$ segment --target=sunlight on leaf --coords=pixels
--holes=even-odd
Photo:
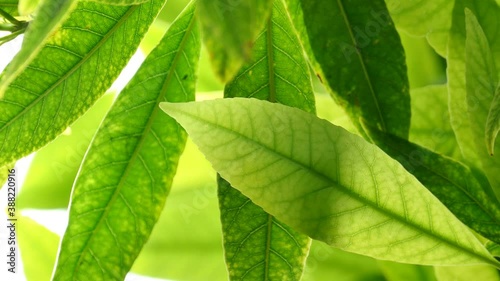
[[[92,2],[81,2],[64,24],[49,40],[37,57],[9,87],[0,104],[0,166],[27,155],[52,141],[89,108],[110,86],[135,51],[139,43],[153,20],[152,15],[157,15],[165,0],[153,0],[144,4],[126,7],[100,5]]]
[[[194,96],[197,65],[201,45],[197,26],[194,16],[194,5],[190,5],[171,27],[157,47],[152,51],[134,77],[120,95],[101,125],[86,155],[73,189],[68,226],[62,243],[54,280],[123,280],[150,234],[161,213],[175,173],[180,155],[184,149],[186,134],[175,121],[161,112],[157,103],[164,101],[177,102],[194,100]]]
[[[484,263],[499,265],[469,230],[426,189],[398,163],[375,146],[368,143],[359,137],[301,110],[254,99],[228,99],[178,104],[161,103],[161,108],[180,122],[217,171],[236,188],[268,212],[292,227],[314,238],[341,249],[377,258],[406,263],[433,265],[473,264]]]
[[[435,267],[435,273],[438,281],[469,281],[473,280],[490,281],[500,281],[500,277],[497,270],[489,266],[479,265],[473,266],[449,267]]]

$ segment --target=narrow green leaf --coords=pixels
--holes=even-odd
[[[470,231],[423,186],[399,164],[374,145],[368,143],[359,137],[301,110],[258,100],[233,98],[220,100],[181,104],[161,103],[161,108],[180,122],[217,171],[235,187],[268,212],[290,226],[314,238],[344,250],[382,259],[406,263],[415,263],[427,265],[445,265],[487,263],[496,266],[500,265],[486,250]]]
[[[59,28],[61,24],[75,8],[77,4],[78,0],[53,0],[49,1],[43,1],[37,10],[35,19],[29,25],[26,31],[21,49],[5,69],[0,78],[0,101],[4,96],[9,86],[31,63],[42,49],[50,37],[54,36],[54,32]]]
[[[69,134],[63,134],[57,137],[56,139],[37,151],[31,163],[26,177],[21,190],[18,195],[17,207],[21,209],[33,208],[36,209],[45,209],[68,208],[71,190],[80,166],[91,141],[104,117],[111,106],[115,96],[111,94],[106,94],[93,105],[90,109],[68,128]]]
[[[425,36],[431,45],[441,56],[446,57],[446,51],[448,36],[452,23],[452,13],[455,0],[421,0],[417,1],[411,0],[385,0],[389,11],[397,27],[415,36]]]
[[[339,104],[343,106],[360,131],[359,117],[369,121],[372,126],[379,128],[383,131],[407,138],[409,133],[410,123],[410,106],[409,85],[403,48],[398,34],[393,24],[383,0],[366,1],[362,0],[346,1],[347,0],[323,1],[289,0],[290,2],[300,1],[303,12],[303,22],[296,18],[296,25],[305,25],[307,37],[302,39],[311,51],[309,55],[313,62],[316,70],[327,88]]]
[[[393,262],[379,260],[378,263],[387,281],[436,281],[433,268],[432,267],[415,265],[406,264],[402,264]]]
[[[241,280],[245,279],[258,280],[278,279],[283,280],[300,280],[310,245],[310,239],[306,236],[297,232],[267,213],[223,179],[219,178],[218,183],[218,191],[223,233],[225,254],[230,280]],[[315,112],[314,97],[308,65],[303,54],[299,41],[284,6],[282,0],[276,0],[273,4],[273,10],[265,28],[260,34],[254,44],[252,57],[239,71],[234,79],[225,87],[224,97],[252,97],[296,107],[309,112]]]
[[[473,280],[490,281],[500,281],[500,277],[496,269],[488,266],[480,265],[474,265],[476,266],[444,267],[435,267],[435,273],[438,281],[469,281]]]
[[[426,187],[451,211],[464,223],[487,238],[500,243],[500,205],[489,185],[487,191],[475,177],[471,171],[466,166],[400,138],[379,132],[371,132],[370,135],[375,143],[391,156],[396,159]]]
[[[43,281],[51,279],[52,271],[56,258],[59,241],[59,236],[30,218],[25,216],[21,216],[18,221],[19,227],[17,228],[18,232],[18,242],[24,269],[24,273],[28,281]]]
[[[176,102],[194,100],[195,79],[200,48],[198,29],[194,16],[194,5],[190,5],[185,11],[173,24],[159,44],[148,57],[134,77],[121,94],[103,122],[91,145],[80,170],[73,190],[68,227],[62,243],[54,280],[123,280],[150,234],[162,210],[174,176],[179,158],[184,148],[186,137],[185,133],[174,120],[161,113],[157,103],[163,101]]]
[[[487,148],[490,154],[494,156],[495,141],[500,130],[500,83],[496,89],[494,98],[491,104],[487,119],[485,133]]]
[[[252,42],[254,42],[260,32],[264,27],[271,11],[272,5],[272,0],[220,0],[216,1],[210,0],[198,0],[198,14],[203,33],[204,42],[209,52],[213,67],[218,77],[224,82],[231,80],[235,75],[244,62],[250,59],[252,48]]]
[[[457,160],[461,160],[461,153],[459,148],[452,128],[450,122],[450,118],[448,110],[448,91],[446,85],[433,85],[411,90],[411,108],[412,112],[410,136],[410,141],[430,149],[432,151],[448,156]]]
[[[109,87],[133,54],[152,21],[163,5],[164,0],[153,0],[141,5],[125,7],[102,5],[90,2],[81,2],[65,23],[50,39],[37,57],[9,87],[4,97],[0,102],[0,156],[0,166],[29,154],[45,145],[62,132],[91,106]]]
[[[150,0],[85,0],[87,1],[91,1],[100,3],[104,4],[115,5],[135,5],[144,3]]]
[[[471,0],[456,1],[453,17],[453,24],[450,34],[450,41],[448,47],[448,75],[449,104],[451,123],[462,152],[464,161],[470,166],[478,170],[483,170],[498,197],[500,193],[500,175],[497,170],[500,165],[500,155],[491,156],[485,145],[485,126],[489,109],[491,105],[498,79],[498,74],[494,69],[494,65],[500,65],[500,38],[497,34],[500,29],[500,8],[494,0],[475,1]],[[469,9],[477,18],[477,23],[471,16],[467,17],[467,29],[466,24],[465,8]]]

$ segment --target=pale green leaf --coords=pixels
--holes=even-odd
[[[114,99],[114,94],[106,94],[95,103],[87,112],[68,128],[68,133],[61,134],[56,139],[37,151],[31,163],[26,177],[21,190],[18,195],[17,206],[22,209],[30,208],[41,209],[67,208],[68,206],[72,186],[86,151],[102,120],[109,109]]]
[[[434,271],[432,267],[415,265],[406,264],[402,264],[393,262],[379,260],[378,262],[379,266],[384,274],[386,281],[435,281]]]
[[[42,0],[19,0],[18,9],[20,15],[23,16],[27,16],[33,13]]]
[[[495,266],[499,265],[470,231],[423,186],[397,162],[382,152],[379,148],[344,130],[301,110],[254,99],[233,98],[220,100],[178,104],[162,103],[161,108],[180,122],[217,171],[235,187],[266,211],[290,226],[314,238],[344,250],[382,259],[406,263],[415,263],[429,265],[443,265],[487,263]]]
[[[0,102],[0,166],[29,154],[53,140],[90,107],[109,87],[133,54],[152,21],[163,5],[164,0],[153,0],[144,4],[127,7],[101,5],[90,2],[80,2],[75,10],[63,25],[50,39],[37,57],[9,87],[4,98]]]
[[[288,5],[292,7],[289,13],[292,17],[307,51],[317,73],[321,78],[324,84],[338,103],[344,107],[358,129],[362,130],[358,121],[360,117],[370,121],[371,125],[383,131],[406,138],[408,137],[410,125],[410,106],[409,85],[404,53],[399,36],[389,15],[383,0],[375,0],[371,1],[359,0],[350,1],[344,0],[326,1],[288,0]]]
[[[306,236],[297,232],[267,213],[224,180],[219,178],[219,199],[226,260],[229,272],[230,280],[241,280],[245,279],[258,280],[300,280],[309,249],[310,239]],[[314,98],[308,65],[303,54],[299,41],[284,6],[282,0],[278,0],[273,2],[273,11],[265,27],[255,41],[251,59],[240,69],[235,78],[225,87],[224,97],[252,97],[296,107],[311,112],[315,112]]]
[[[490,156],[486,148],[484,139],[487,116],[497,84],[498,74],[492,70],[492,65],[500,65],[500,17],[500,8],[494,0],[475,1],[471,0],[456,1],[453,17],[453,24],[450,34],[448,49],[448,67],[447,71],[449,98],[449,108],[451,123],[464,159],[468,165],[478,170],[483,170],[498,197],[500,193],[500,174],[498,170],[500,163],[500,155]],[[469,9],[477,17],[477,25],[483,28],[483,34],[476,28],[472,18],[468,17],[469,38],[466,43],[466,25],[465,8]],[[488,57],[488,48],[491,52],[491,61]],[[471,36],[476,36],[474,40]]]
[[[497,270],[489,266],[481,265],[474,265],[476,266],[444,267],[435,267],[435,273],[438,281],[469,281],[473,280],[490,281],[500,281],[500,277]]]
[[[25,274],[27,281],[43,281],[50,280],[52,274],[52,270],[55,263],[59,241],[59,236],[30,218],[26,216],[21,216],[18,221],[17,237]]]
[[[478,180],[468,167],[403,139],[391,135],[378,132],[371,132],[370,135],[375,143],[387,153],[395,159],[396,159],[442,202],[461,221],[487,238],[500,243],[500,204],[492,191],[490,186],[483,186],[481,181]]]
[[[486,142],[489,153],[492,155],[494,154],[495,141],[499,131],[500,131],[500,83],[496,89],[494,98],[491,104],[487,119],[485,133]]]
[[[411,108],[412,112],[410,136],[410,141],[425,147],[433,151],[453,158],[459,160],[461,159],[461,153],[459,148],[452,128],[450,122],[450,118],[448,110],[448,93],[446,85],[434,85],[411,90]]]
[[[54,36],[54,32],[59,28],[62,23],[76,7],[78,0],[48,0],[42,2],[36,12],[35,18],[29,25],[26,31],[21,49],[5,69],[0,78],[0,100],[5,96],[9,85],[14,82],[16,78],[20,76],[23,71],[27,68],[41,51],[47,41]]]
[[[150,234],[162,210],[174,176],[179,158],[184,148],[186,135],[176,122],[161,112],[157,104],[163,101],[176,102],[194,100],[196,70],[200,47],[198,27],[194,18],[194,5],[190,5],[185,11],[173,24],[160,43],[147,58],[131,81],[120,95],[100,127],[85,157],[73,190],[69,218],[69,224],[62,242],[54,280],[123,280]]]
[[[452,22],[452,11],[455,0],[421,0],[417,1],[413,0],[385,0],[390,14],[398,28],[407,32],[415,36],[425,36],[431,45],[441,56],[446,57],[446,50],[448,35]]]
[[[231,80],[242,65],[246,61],[250,58],[253,43],[265,25],[271,12],[272,4],[272,0],[220,0],[216,1],[210,0],[198,0],[198,14],[203,33],[204,42],[209,52],[213,67],[218,77],[224,82]]]

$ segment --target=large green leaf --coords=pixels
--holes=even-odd
[[[474,1],[470,0],[456,1],[453,17],[453,24],[450,34],[450,39],[448,47],[448,73],[449,107],[451,123],[462,152],[464,161],[470,166],[484,171],[496,193],[500,196],[500,176],[498,169],[500,162],[500,155],[491,157],[487,150],[484,139],[487,115],[492,101],[499,73],[487,73],[493,71],[489,65],[500,65],[500,37],[497,33],[500,29],[500,8],[494,0]],[[484,30],[484,38],[469,18],[469,38],[466,43],[466,29],[465,8],[469,9],[477,18],[478,24]],[[492,60],[487,59],[487,48],[491,50]],[[494,76],[495,84],[490,80]],[[483,37],[480,42],[478,36]],[[477,36],[474,40],[471,36]]]
[[[446,85],[433,85],[411,90],[411,106],[412,114],[410,136],[410,140],[415,143],[428,148],[433,151],[453,158],[459,160],[461,159],[461,153],[459,148],[452,128],[450,122],[450,118],[448,110],[448,93]]]
[[[19,248],[21,253],[25,275],[28,281],[43,281],[50,280],[57,255],[57,249],[59,242],[59,236],[30,218],[22,215],[19,220],[18,237]]]
[[[477,180],[472,172],[466,166],[400,138],[390,135],[378,132],[371,132],[372,140],[387,153],[397,160],[423,184],[451,211],[464,223],[487,238],[497,242],[500,242],[500,204],[489,186],[482,186],[481,182]]]
[[[410,106],[409,85],[403,48],[399,36],[387,11],[384,1],[380,0],[367,1],[363,0],[310,1],[302,0],[288,0],[292,6],[298,6],[295,2],[300,1],[303,14],[293,15],[298,8],[291,10],[291,14],[295,19],[296,26],[305,25],[305,31],[298,33],[307,33],[307,36],[302,35],[302,40],[307,45],[306,50],[310,50],[309,56],[313,60],[315,68],[325,85],[333,96],[346,110],[355,124],[361,129],[358,121],[360,117],[368,120],[372,126],[379,128],[383,131],[407,138],[409,133],[410,123]]]
[[[49,1],[43,1],[37,10],[35,19],[29,25],[26,32],[21,49],[6,68],[0,77],[0,100],[6,93],[8,87],[31,63],[42,49],[50,37],[54,36],[54,32],[59,28],[61,24],[75,8],[77,4],[78,0],[53,0]]]
[[[472,280],[491,281],[500,281],[500,277],[497,270],[491,267],[482,265],[478,265],[474,266],[447,267],[435,267],[435,273],[438,281],[468,281]]]
[[[413,0],[384,0],[387,4],[389,12],[397,27],[413,35],[420,36],[426,36],[431,45],[441,56],[446,57],[446,50],[448,35],[452,22],[452,11],[455,0],[421,0],[417,1]]]
[[[433,265],[445,265],[487,263],[495,266],[499,265],[469,230],[423,186],[399,164],[374,145],[368,143],[359,137],[301,110],[259,100],[235,98],[184,104],[162,103],[160,107],[180,122],[217,171],[235,187],[266,211],[292,227],[314,238],[339,248],[377,258],[400,262]]]
[[[226,261],[231,280],[241,280],[245,279],[258,280],[277,279],[286,280],[300,280],[309,249],[310,239],[305,235],[298,233],[263,210],[240,192],[232,187],[224,179],[219,179],[219,197]],[[302,49],[282,1],[278,0],[273,2],[273,10],[265,28],[260,34],[254,46],[252,57],[240,70],[232,81],[225,87],[224,97],[253,97],[300,108],[309,112],[315,112],[314,97],[308,65],[303,54]]]
[[[494,154],[494,150],[496,138],[500,129],[500,83],[495,92],[495,96],[491,104],[487,119],[485,131],[485,135],[487,147],[490,154],[492,155]]]
[[[220,0],[216,1],[210,0],[198,0],[198,7],[199,5],[198,13],[203,32],[204,42],[209,52],[213,67],[218,77],[224,82],[226,82],[232,79],[243,63],[249,59],[251,55],[252,45],[260,32],[264,27],[271,12],[272,4],[272,0]]]
[[[26,177],[21,190],[18,195],[17,206],[22,209],[31,208],[40,209],[63,208],[68,208],[71,190],[79,168],[90,143],[100,124],[110,107],[114,99],[115,95],[111,94],[106,94],[101,98],[81,117],[68,128],[69,134],[64,133],[59,136],[53,141],[39,150],[35,155],[31,163]]]
[[[387,281],[435,281],[434,271],[432,267],[415,265],[403,264],[386,261],[379,260],[378,263]]]
[[[154,17],[163,5],[164,0],[153,0],[141,5],[124,7],[101,5],[90,2],[80,2],[75,10],[63,25],[50,39],[27,69],[9,86],[3,100],[0,101],[0,166],[29,154],[45,145],[61,133],[96,101],[113,82],[134,52]]]
[[[92,1],[105,4],[116,5],[135,5],[143,3],[148,1],[150,0],[85,0],[88,1]]]
[[[172,26],[159,44],[148,57],[134,77],[121,94],[103,122],[88,151],[73,190],[69,219],[69,224],[62,243],[54,280],[123,280],[150,234],[162,210],[184,146],[186,137],[185,133],[174,120],[161,113],[157,103],[163,101],[176,102],[194,100],[195,78],[200,48],[198,28],[194,16],[194,5],[190,5]]]

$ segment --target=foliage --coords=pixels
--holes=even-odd
[[[20,1],[0,0],[0,29],[9,33],[0,40],[1,45],[24,33],[23,46],[0,76],[0,165],[3,171],[14,167],[17,160],[36,152],[21,192],[17,196],[19,210],[69,208],[69,223],[58,247],[57,235],[22,213],[19,217],[18,239],[27,280],[124,280],[129,272],[178,280],[331,280],[332,276],[340,280],[499,280],[500,210],[500,157],[497,136],[500,129],[500,36],[500,3],[495,0],[418,0],[350,0],[325,1],[283,0],[236,1],[94,0]],[[138,48],[147,57],[122,91],[115,96],[106,92]],[[0,174],[2,183],[8,173]]]

